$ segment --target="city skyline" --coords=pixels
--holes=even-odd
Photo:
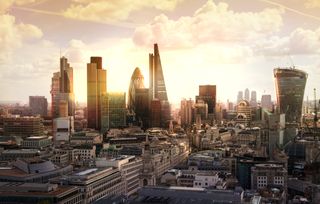
[[[169,101],[176,104],[183,98],[192,98],[198,93],[198,85],[213,84],[217,86],[217,101],[236,101],[237,92],[246,88],[257,91],[257,99],[260,100],[262,94],[270,94],[275,102],[275,85],[273,77],[273,69],[277,67],[289,67],[293,65],[309,74],[304,98],[313,96],[313,88],[320,89],[317,79],[320,73],[317,69],[319,65],[320,30],[319,25],[320,18],[317,13],[320,8],[316,1],[293,1],[290,5],[283,1],[255,1],[250,6],[232,1],[168,1],[143,3],[131,6],[125,5],[125,1],[111,2],[103,7],[105,1],[67,1],[62,2],[30,0],[26,1],[8,1],[7,5],[0,4],[0,19],[5,27],[0,32],[0,38],[6,37],[0,55],[0,75],[1,101],[22,101],[26,103],[29,95],[40,95],[50,99],[50,86],[52,73],[59,70],[59,55],[67,57],[74,70],[74,90],[76,101],[86,102],[86,64],[91,56],[100,56],[104,59],[103,66],[108,71],[108,91],[128,91],[131,74],[135,67],[140,67],[147,83],[148,80],[148,54],[154,43],[158,43],[161,54],[161,58]],[[96,9],[97,13],[84,20],[83,16],[90,9]],[[105,16],[101,14],[109,10],[115,10],[123,5],[123,12],[111,12]],[[220,17],[224,22],[216,22]],[[240,21],[233,21],[236,16]],[[206,28],[215,25],[214,29]]]

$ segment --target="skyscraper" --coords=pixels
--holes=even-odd
[[[196,96],[196,102],[198,102],[200,100],[204,101],[208,106],[208,114],[213,114],[215,113],[216,99],[216,85],[200,85],[199,88],[199,94],[200,95]]]
[[[237,103],[239,103],[242,99],[243,101],[243,91],[239,91],[237,97]]]
[[[135,97],[136,91],[137,89],[141,89],[145,88],[144,85],[144,77],[141,72],[139,68],[137,67],[136,67],[131,77],[128,94],[128,109],[130,113],[135,113],[136,104],[135,101]]]
[[[166,123],[169,122],[170,118],[170,105],[168,99],[167,94],[164,77],[162,68],[161,63],[158,46],[157,44],[154,44],[154,54],[150,53],[149,56],[149,91],[150,97],[149,95],[150,105],[152,101],[153,100],[158,98],[161,104],[161,126],[165,126]]]
[[[251,91],[251,95],[250,106],[252,107],[256,107],[257,105],[257,95],[256,91]]]
[[[47,99],[43,96],[29,96],[29,107],[31,108],[32,114],[36,115],[39,114],[41,116],[47,116],[47,112],[48,106]]]
[[[273,106],[271,99],[271,95],[262,95],[261,100],[261,107],[270,111],[272,110],[272,106]]]
[[[87,64],[87,120],[88,122],[87,127],[99,130],[101,129],[101,99],[103,94],[106,94],[107,90],[106,79],[106,74],[107,76],[106,70],[102,70],[102,57],[91,57],[90,61],[91,62]]]
[[[73,87],[73,69],[70,65],[65,57],[61,57],[60,60],[60,72],[53,73],[51,88],[52,105],[51,106],[52,117],[55,118],[60,117],[59,114],[59,105],[61,100],[66,101],[68,104],[68,115],[70,116],[74,116],[75,112],[75,105]]]
[[[183,126],[191,125],[192,123],[193,117],[192,119],[193,113],[193,109],[194,101],[190,99],[188,100],[184,99],[181,101],[180,108],[181,124]]]
[[[248,88],[245,89],[244,98],[245,100],[250,101],[250,93]]]
[[[275,82],[277,98],[277,102],[279,109],[280,113],[285,113],[285,119],[286,123],[299,123],[301,118],[302,108],[304,93],[307,77],[307,73],[301,70],[296,69],[294,68],[275,68],[274,71]]]
[[[135,90],[135,107],[136,119],[142,127],[146,128],[149,127],[149,89],[144,88],[140,88]]]

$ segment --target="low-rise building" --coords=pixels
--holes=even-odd
[[[82,195],[77,187],[67,186],[58,186],[57,184],[53,184],[45,183],[47,184],[37,183],[32,183],[10,182],[0,182],[0,203],[20,204],[21,203],[29,204],[40,203],[52,204],[56,203],[63,204],[78,204],[82,203]]]
[[[52,145],[52,138],[47,136],[30,136],[32,137],[28,137],[21,142],[21,146],[22,148],[31,149],[42,149],[48,147]]]
[[[8,116],[4,117],[3,122],[4,134],[10,136],[20,136],[24,137],[35,136],[39,136],[43,135],[43,133],[44,127],[42,122],[42,118],[38,117],[32,117],[26,116],[22,117],[15,115],[13,116]]]

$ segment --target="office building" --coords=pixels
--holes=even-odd
[[[46,184],[38,183],[33,183],[11,182],[0,182],[0,203],[4,203],[17,204],[23,203],[28,204],[41,203],[54,204],[52,203],[69,204],[82,204],[82,195],[77,187],[59,186],[56,184],[44,183]]]
[[[250,93],[248,88],[246,88],[244,94],[244,100],[250,101]]]
[[[199,100],[195,103],[194,108],[194,113],[195,117],[200,116],[201,120],[202,121],[206,121],[208,118],[208,104],[204,102],[206,101],[200,100]]]
[[[29,96],[29,106],[31,109],[33,115],[39,115],[43,117],[43,116],[47,116],[48,107],[48,103],[46,98],[43,96]]]
[[[68,116],[74,116],[75,114],[75,103],[73,87],[73,69],[68,62],[67,58],[61,56],[60,61],[60,72],[57,72],[53,74],[51,87],[51,92],[52,102],[51,106],[52,116],[53,118],[62,117],[60,114],[60,101],[64,101],[68,104],[67,107]]]
[[[140,127],[147,128],[149,127],[150,120],[149,119],[149,111],[150,113],[149,106],[149,89],[144,88],[140,88],[135,90],[135,117]]]
[[[237,122],[246,126],[250,124],[252,116],[251,115],[251,108],[249,102],[247,100],[243,100],[241,101],[240,101],[237,107],[237,111],[236,122]]]
[[[271,164],[266,163],[262,164],[257,164],[253,167],[251,169],[251,188],[254,189],[260,189],[269,186],[282,186],[285,190],[287,187],[287,170],[282,166],[284,165],[276,164]]]
[[[150,110],[150,118],[151,122],[150,127],[160,127],[161,123],[161,104],[160,100],[156,99],[155,99],[151,101]]]
[[[307,79],[307,73],[301,70],[296,69],[294,68],[278,68],[274,69],[275,84],[276,86],[277,103],[280,113],[286,113],[286,123],[300,123],[301,121],[302,106],[304,94],[305,87]]]
[[[107,159],[103,157],[100,158],[96,158],[96,166],[99,167],[113,167],[118,168],[122,175],[125,182],[125,196],[129,196],[135,193],[139,190],[140,186],[140,178],[139,178],[142,168],[142,162],[143,162],[141,158],[133,156],[120,156],[115,158],[109,159]]]
[[[271,100],[271,95],[262,95],[261,100],[261,107],[268,110],[268,111],[272,111],[273,107],[273,104]]]
[[[243,101],[243,91],[239,91],[237,97],[237,103],[239,103],[242,99]]]
[[[102,68],[102,57],[91,57],[90,61],[91,62],[87,64],[87,127],[99,130],[101,129],[101,103],[102,95],[107,93],[107,89],[106,78],[107,74],[105,69],[104,71]]]
[[[136,90],[139,89],[144,89],[144,77],[141,72],[139,68],[137,67],[136,67],[131,77],[128,94],[128,109],[130,113],[135,113],[136,106],[137,107],[139,106],[135,104],[136,95]]]
[[[192,125],[193,121],[193,111],[194,101],[190,99],[189,100],[183,99],[180,104],[180,109],[181,125],[184,126]]]
[[[161,105],[161,109],[160,114],[161,114],[160,121],[161,119],[160,124],[161,126],[165,126],[169,121],[171,117],[170,114],[171,110],[170,109],[170,105],[168,100],[163,71],[162,68],[160,56],[158,46],[157,44],[154,44],[154,53],[150,53],[149,56],[149,91],[150,97],[149,95],[150,105],[154,99],[158,99],[159,100]]]
[[[35,136],[39,136],[43,135],[44,127],[42,121],[43,119],[39,117],[30,117],[26,116],[22,117],[18,116],[8,116],[3,118],[3,122],[4,134],[10,136],[20,136],[24,137]]]
[[[126,96],[125,92],[113,92],[115,93],[110,93],[108,94],[109,108],[109,128],[114,128],[125,127],[126,125]]]
[[[216,101],[216,85],[200,85],[199,88],[199,94],[200,95],[196,96],[196,102],[198,102],[200,100],[204,101],[207,104],[208,108],[208,114],[213,114],[215,113]]]
[[[107,93],[101,95],[101,127],[100,132],[102,133],[106,133],[109,129],[109,98]]]
[[[257,95],[256,91],[251,91],[251,95],[250,104],[251,107],[257,107]]]
[[[44,149],[51,146],[52,144],[52,138],[47,136],[31,136],[33,137],[28,137],[21,142],[21,146],[22,148],[31,149]]]
[[[111,167],[105,167],[103,168],[97,168],[81,169],[68,176],[69,177],[53,180],[52,179],[52,183],[56,183],[65,186],[74,186],[79,188],[82,194],[83,202],[81,202],[85,204],[92,203],[97,200],[106,197],[116,195],[125,195],[125,182],[122,177],[119,169]]]
[[[70,138],[74,131],[74,118],[70,116],[68,117],[61,117],[53,119],[53,139],[56,145],[57,144],[62,143],[69,142]]]

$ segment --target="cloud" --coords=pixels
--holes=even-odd
[[[4,61],[10,60],[12,53],[15,49],[19,47],[25,42],[30,40],[37,39],[41,38],[43,34],[41,30],[37,27],[33,25],[30,24],[18,23],[15,22],[15,17],[10,15],[2,14],[4,15],[0,15],[0,42],[1,46],[0,53],[0,64],[6,62]]]
[[[320,8],[320,1],[318,0],[306,0],[305,7],[308,8]]]
[[[146,0],[142,1],[122,0],[110,0],[106,1],[102,0],[74,0],[70,7],[63,12],[64,16],[75,19],[84,20],[107,23],[108,22],[115,22],[121,20],[126,20],[132,12],[140,10],[146,8],[154,8],[160,10],[173,10],[176,6],[180,2],[184,0]]]
[[[2,12],[2,14],[7,12],[10,7],[14,5],[20,6],[36,2],[36,1],[40,1],[38,0],[2,0],[0,4],[0,15]]]
[[[132,40],[139,46],[148,46],[153,43],[156,42],[167,48],[183,48],[196,46],[196,45],[209,42],[241,42],[261,38],[272,34],[280,30],[282,26],[282,15],[284,11],[283,9],[271,9],[267,8],[259,12],[236,12],[229,9],[227,3],[220,3],[216,4],[211,0],[209,0],[199,9],[195,12],[193,16],[183,16],[176,20],[169,19],[166,15],[162,14],[154,18],[152,22],[146,25],[141,26],[136,29]]]
[[[291,32],[288,36],[282,37],[274,36],[267,39],[262,40],[256,43],[253,48],[257,54],[262,55],[270,56],[295,55],[307,55],[320,54],[320,27],[315,30],[310,30],[306,29],[298,28]]]

